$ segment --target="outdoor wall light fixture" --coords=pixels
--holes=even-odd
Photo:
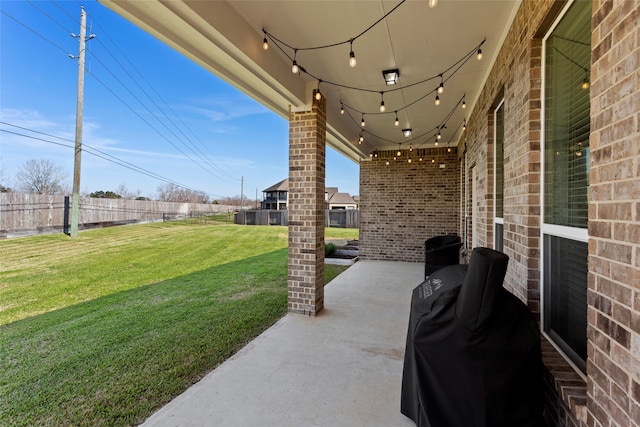
[[[412,133],[412,129],[410,128],[405,128],[407,129],[402,129],[403,136],[406,137],[410,137]]]
[[[399,77],[399,70],[397,69],[392,69],[390,70],[386,70],[382,72],[385,82],[386,85],[393,85],[397,84],[397,81]]]

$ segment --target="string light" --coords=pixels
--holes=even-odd
[[[381,91],[380,93],[381,95],[381,101],[379,109],[380,112],[385,112],[386,108],[384,102],[383,95],[384,97],[384,92]]]
[[[412,162],[412,159],[410,158],[409,157],[407,162],[410,163]]]
[[[395,111],[395,119],[394,124],[395,126],[399,126],[399,121],[397,113],[397,111]]]
[[[478,48],[476,58],[477,56],[477,60],[482,60],[483,56],[481,48]]]
[[[437,90],[438,93],[441,94],[444,92],[444,82],[442,74],[440,75],[441,79],[441,82]]]
[[[467,128],[466,123],[466,119],[467,118],[463,119],[463,131],[466,131]]]
[[[387,166],[391,163],[387,160],[386,163]]]
[[[462,109],[466,109],[466,102],[463,97],[462,105]]]
[[[588,74],[587,71],[584,79],[581,85],[581,88],[584,90],[589,89],[590,85],[589,78],[588,79]]]
[[[402,153],[401,152],[400,146],[401,148],[401,144],[399,144],[399,147],[397,153],[396,152],[397,157],[401,157]]]
[[[297,74],[298,74],[300,70],[296,60],[297,53],[297,49],[294,50],[294,55],[292,65],[292,73]]]
[[[359,138],[359,144],[363,144],[361,143],[364,142],[364,138],[362,133],[361,131]]]
[[[345,112],[343,104],[341,102],[341,106],[340,113],[341,114],[343,115]]]
[[[263,40],[263,44],[262,45],[264,51],[265,49],[265,51],[269,49],[269,46],[268,41],[266,37],[266,35]]]
[[[428,6],[431,8],[435,8],[437,6],[438,2],[438,0],[429,0],[428,2]]]
[[[316,90],[315,94],[315,98],[318,102],[319,101],[322,99],[322,95],[320,91],[320,83],[323,81],[319,80],[318,81],[317,90]]]
[[[435,100],[435,104],[436,106],[440,105],[440,99],[438,95],[437,94]]]
[[[349,62],[349,66],[352,68],[356,67],[357,63],[353,49],[353,39],[351,39],[350,42],[350,47]]]
[[[362,113],[361,126],[361,127],[365,127],[364,113]]]

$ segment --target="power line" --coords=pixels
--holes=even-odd
[[[191,161],[216,178],[229,182],[238,182],[229,175],[230,174],[206,156],[194,143],[189,141],[194,148],[189,149],[206,164],[216,170],[205,168],[198,162],[172,142],[156,128],[141,116],[101,80],[96,76],[92,74],[95,79],[156,132]],[[166,124],[152,111],[116,76],[110,71],[109,67],[97,58],[95,59],[126,89],[178,140],[186,147],[188,147],[175,132],[168,128]],[[1,10],[3,14],[66,54],[68,54],[68,50],[65,49],[53,42],[48,38],[5,11]],[[134,82],[153,103],[176,128],[181,133],[188,139],[184,133],[153,99],[135,80],[129,73],[127,73]],[[33,7],[69,34],[68,29],[62,24],[42,9],[29,1],[29,5]],[[103,43],[100,43],[116,61],[120,67],[127,71]],[[52,3],[70,17],[75,20],[66,10],[54,1]],[[179,186],[189,188],[182,185]],[[148,85],[151,87],[147,80]]]
[[[44,40],[45,41],[66,54],[68,54],[68,50],[65,49],[50,40],[49,39],[30,27],[11,15],[7,13],[3,8],[0,12],[1,12],[6,16],[33,33]]]
[[[164,182],[173,184],[179,187],[192,191],[220,198],[225,196],[218,195],[192,188],[188,186],[138,166],[86,144],[83,144],[83,148],[90,154],[94,156],[136,172]],[[66,144],[16,132],[5,129],[0,129],[0,131],[11,134],[63,147],[73,149],[73,145]],[[10,126],[37,134],[73,143],[75,141],[66,138],[43,132],[38,131],[6,122],[0,120],[0,124]]]
[[[94,56],[94,57],[119,84],[126,89],[128,93],[132,96],[169,132],[186,148],[189,148],[172,129],[170,129],[164,121],[160,120],[156,114],[117,76],[110,70],[108,66],[101,61],[98,57]],[[174,147],[186,156],[193,162],[209,173],[218,178],[222,178],[212,170],[203,167],[201,163],[198,162],[178,147],[172,142],[149,122],[136,113],[148,125]],[[135,112],[124,100],[122,97],[115,95],[115,92],[107,88],[115,96],[130,109]],[[202,156],[192,149],[190,150],[206,164],[210,163]],[[98,80],[102,85],[106,87],[106,84],[101,80],[95,76],[95,73],[89,74]],[[143,93],[147,93],[143,89]]]
[[[138,83],[136,79],[129,71],[110,50],[100,39],[98,42],[129,77],[163,115],[183,136],[204,158],[198,156],[216,169],[222,174],[232,180],[227,182],[237,182],[237,179],[232,178],[229,171],[225,170],[219,165],[208,157],[184,132],[143,87]],[[128,63],[131,69],[132,67],[146,84],[171,112],[174,116],[178,118],[184,127],[190,130],[203,147],[208,147],[202,142],[188,125],[184,121],[181,116],[177,114],[155,89],[144,76],[135,66],[133,62],[129,60],[125,53],[120,50],[116,43],[108,36],[108,32],[104,31],[105,38],[110,41],[118,52]],[[209,149],[208,151],[216,158],[215,154]],[[101,28],[99,23],[97,27]]]

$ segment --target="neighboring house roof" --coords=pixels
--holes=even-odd
[[[338,204],[342,205],[353,204],[357,204],[351,196],[347,193],[341,193],[338,191],[338,187],[326,187],[325,192],[327,195],[327,202],[331,204]],[[279,182],[262,191],[265,192],[288,191],[289,184],[289,180],[288,178]]]
[[[287,178],[283,180],[264,190],[262,191],[265,192],[284,191],[288,191],[289,183],[289,179]]]
[[[337,192],[332,195],[328,201],[329,204],[340,205],[355,205],[356,203],[350,195],[351,194],[345,193],[341,193]]]

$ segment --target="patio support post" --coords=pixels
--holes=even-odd
[[[323,96],[318,102],[314,95],[310,111],[290,111],[289,144],[289,184],[288,267],[288,312],[314,316],[324,307],[324,252],[325,178],[326,104]]]

